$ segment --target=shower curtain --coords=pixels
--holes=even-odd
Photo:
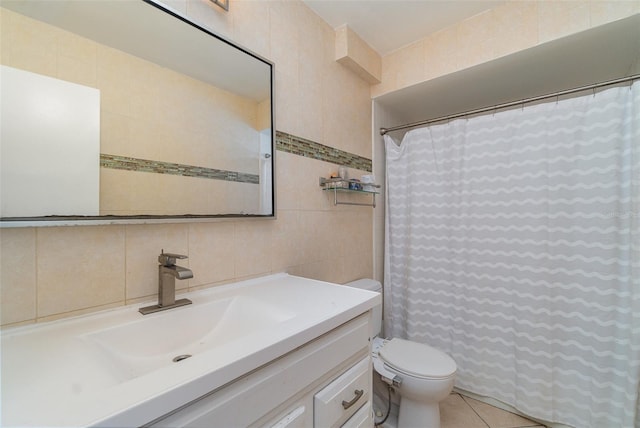
[[[640,82],[566,99],[452,121],[408,132],[399,147],[386,135],[387,195],[385,261],[385,335],[402,337],[436,346],[452,356],[458,365],[457,388],[497,399],[535,418],[582,428],[640,428],[638,388],[640,379]]]

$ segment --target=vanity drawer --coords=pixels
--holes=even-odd
[[[349,369],[325,387],[314,396],[314,427],[334,427],[339,426],[349,419],[362,405],[368,402],[370,398],[371,376],[369,369],[370,362],[370,358],[365,358]]]
[[[270,428],[305,428],[305,417],[307,412],[307,408],[302,404],[300,404],[293,410],[288,413],[283,417],[271,424]]]
[[[368,402],[358,410],[341,428],[370,428],[374,426],[373,412],[371,402]]]

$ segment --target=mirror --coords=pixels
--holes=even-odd
[[[235,45],[152,0],[120,1],[88,0],[2,0],[2,69],[0,97],[2,101],[0,208],[2,226],[63,224],[164,222],[180,219],[274,215],[273,166],[273,63]]]

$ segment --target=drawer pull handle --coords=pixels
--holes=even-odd
[[[353,405],[363,396],[364,392],[363,390],[354,390],[355,396],[352,400],[348,402],[344,400],[342,401],[342,405],[345,410],[349,408]]]

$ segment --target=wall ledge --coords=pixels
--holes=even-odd
[[[336,61],[346,67],[368,83],[373,84],[377,84],[381,82],[382,59],[380,55],[374,50],[352,30],[346,24],[336,29],[335,47]]]

